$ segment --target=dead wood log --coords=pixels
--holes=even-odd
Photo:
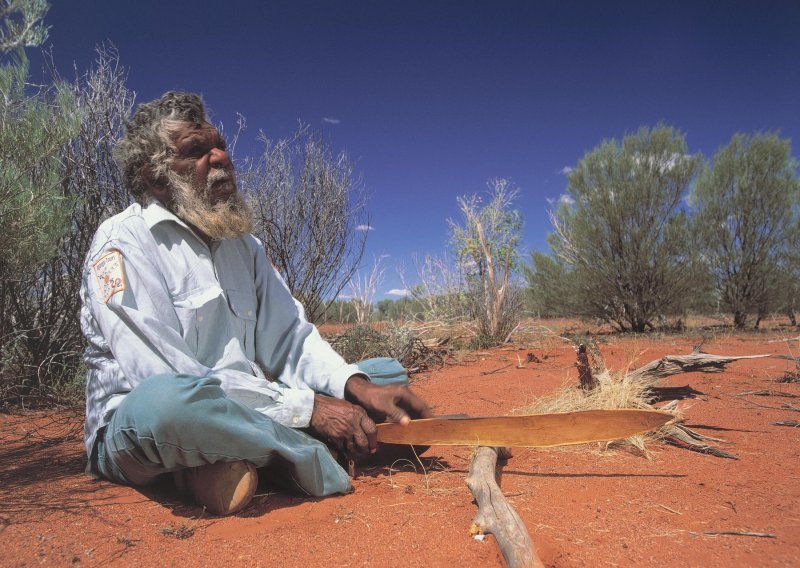
[[[665,442],[675,446],[700,453],[712,455],[716,457],[738,460],[737,456],[707,443],[709,441],[719,443],[730,443],[729,441],[703,435],[679,423],[673,423],[662,435]]]
[[[654,382],[660,379],[680,373],[691,372],[699,372],[714,373],[723,372],[728,364],[734,361],[769,357],[771,355],[729,356],[713,355],[701,353],[695,353],[688,355],[681,356],[675,355],[669,355],[649,363],[627,374],[627,380]]]
[[[512,568],[521,567],[529,567],[544,568],[544,565],[536,553],[533,543],[523,522],[501,491],[496,480],[496,467],[498,458],[507,459],[512,456],[507,448],[478,447],[472,461],[466,482],[478,505],[478,510],[470,529],[470,534],[492,534],[496,539],[501,552],[508,566]]]

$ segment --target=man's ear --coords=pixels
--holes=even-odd
[[[169,188],[169,184],[167,178],[163,176],[156,177],[148,166],[143,166],[141,170],[141,176],[147,188],[148,193],[163,204],[165,204],[169,202],[171,198],[171,192]]]

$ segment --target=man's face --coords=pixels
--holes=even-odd
[[[171,160],[171,169],[180,176],[189,177],[194,187],[205,192],[205,198],[213,205],[231,197],[237,191],[232,163],[226,151],[226,141],[210,123],[195,124],[184,122],[172,128],[170,136],[175,146],[175,153]]]
[[[175,154],[170,158],[168,177],[169,199],[164,203],[172,212],[206,236],[216,240],[240,237],[252,230],[252,218],[249,207],[237,190],[232,164],[225,150],[225,141],[214,127],[207,123],[196,125],[189,123],[180,123],[171,128],[171,137],[175,147]]]

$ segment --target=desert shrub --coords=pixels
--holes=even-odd
[[[54,252],[24,278],[4,287],[3,292],[2,397],[3,403],[79,403],[83,397],[83,375],[81,358],[84,342],[80,327],[80,289],[83,263],[97,226],[105,219],[122,210],[131,201],[110,151],[121,134],[133,103],[133,93],[125,86],[126,74],[119,64],[116,52],[100,47],[93,68],[67,85],[73,107],[61,109],[79,118],[77,132],[65,143],[51,151],[60,167],[57,173],[59,193],[64,197],[60,210],[66,216],[68,232],[54,241]]]
[[[411,373],[426,369],[432,365],[442,365],[442,359],[440,355],[426,347],[417,334],[409,327],[390,323],[382,332],[369,325],[357,325],[331,340],[331,344],[342,356],[348,363],[353,363],[366,359],[376,357],[391,357],[396,359]]]
[[[255,233],[263,242],[270,259],[281,273],[293,295],[302,303],[310,321],[316,322],[351,279],[357,269],[363,254],[367,233],[366,196],[352,160],[343,152],[335,153],[319,135],[301,124],[293,137],[273,141],[261,135],[265,150],[257,160],[245,160],[238,176],[244,190],[250,195],[255,218]]]

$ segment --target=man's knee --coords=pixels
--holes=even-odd
[[[144,426],[154,434],[165,428],[181,428],[190,427],[197,422],[199,415],[208,410],[208,406],[225,397],[218,379],[198,377],[184,374],[167,373],[150,377],[139,384],[128,394],[117,412],[140,426]]]

